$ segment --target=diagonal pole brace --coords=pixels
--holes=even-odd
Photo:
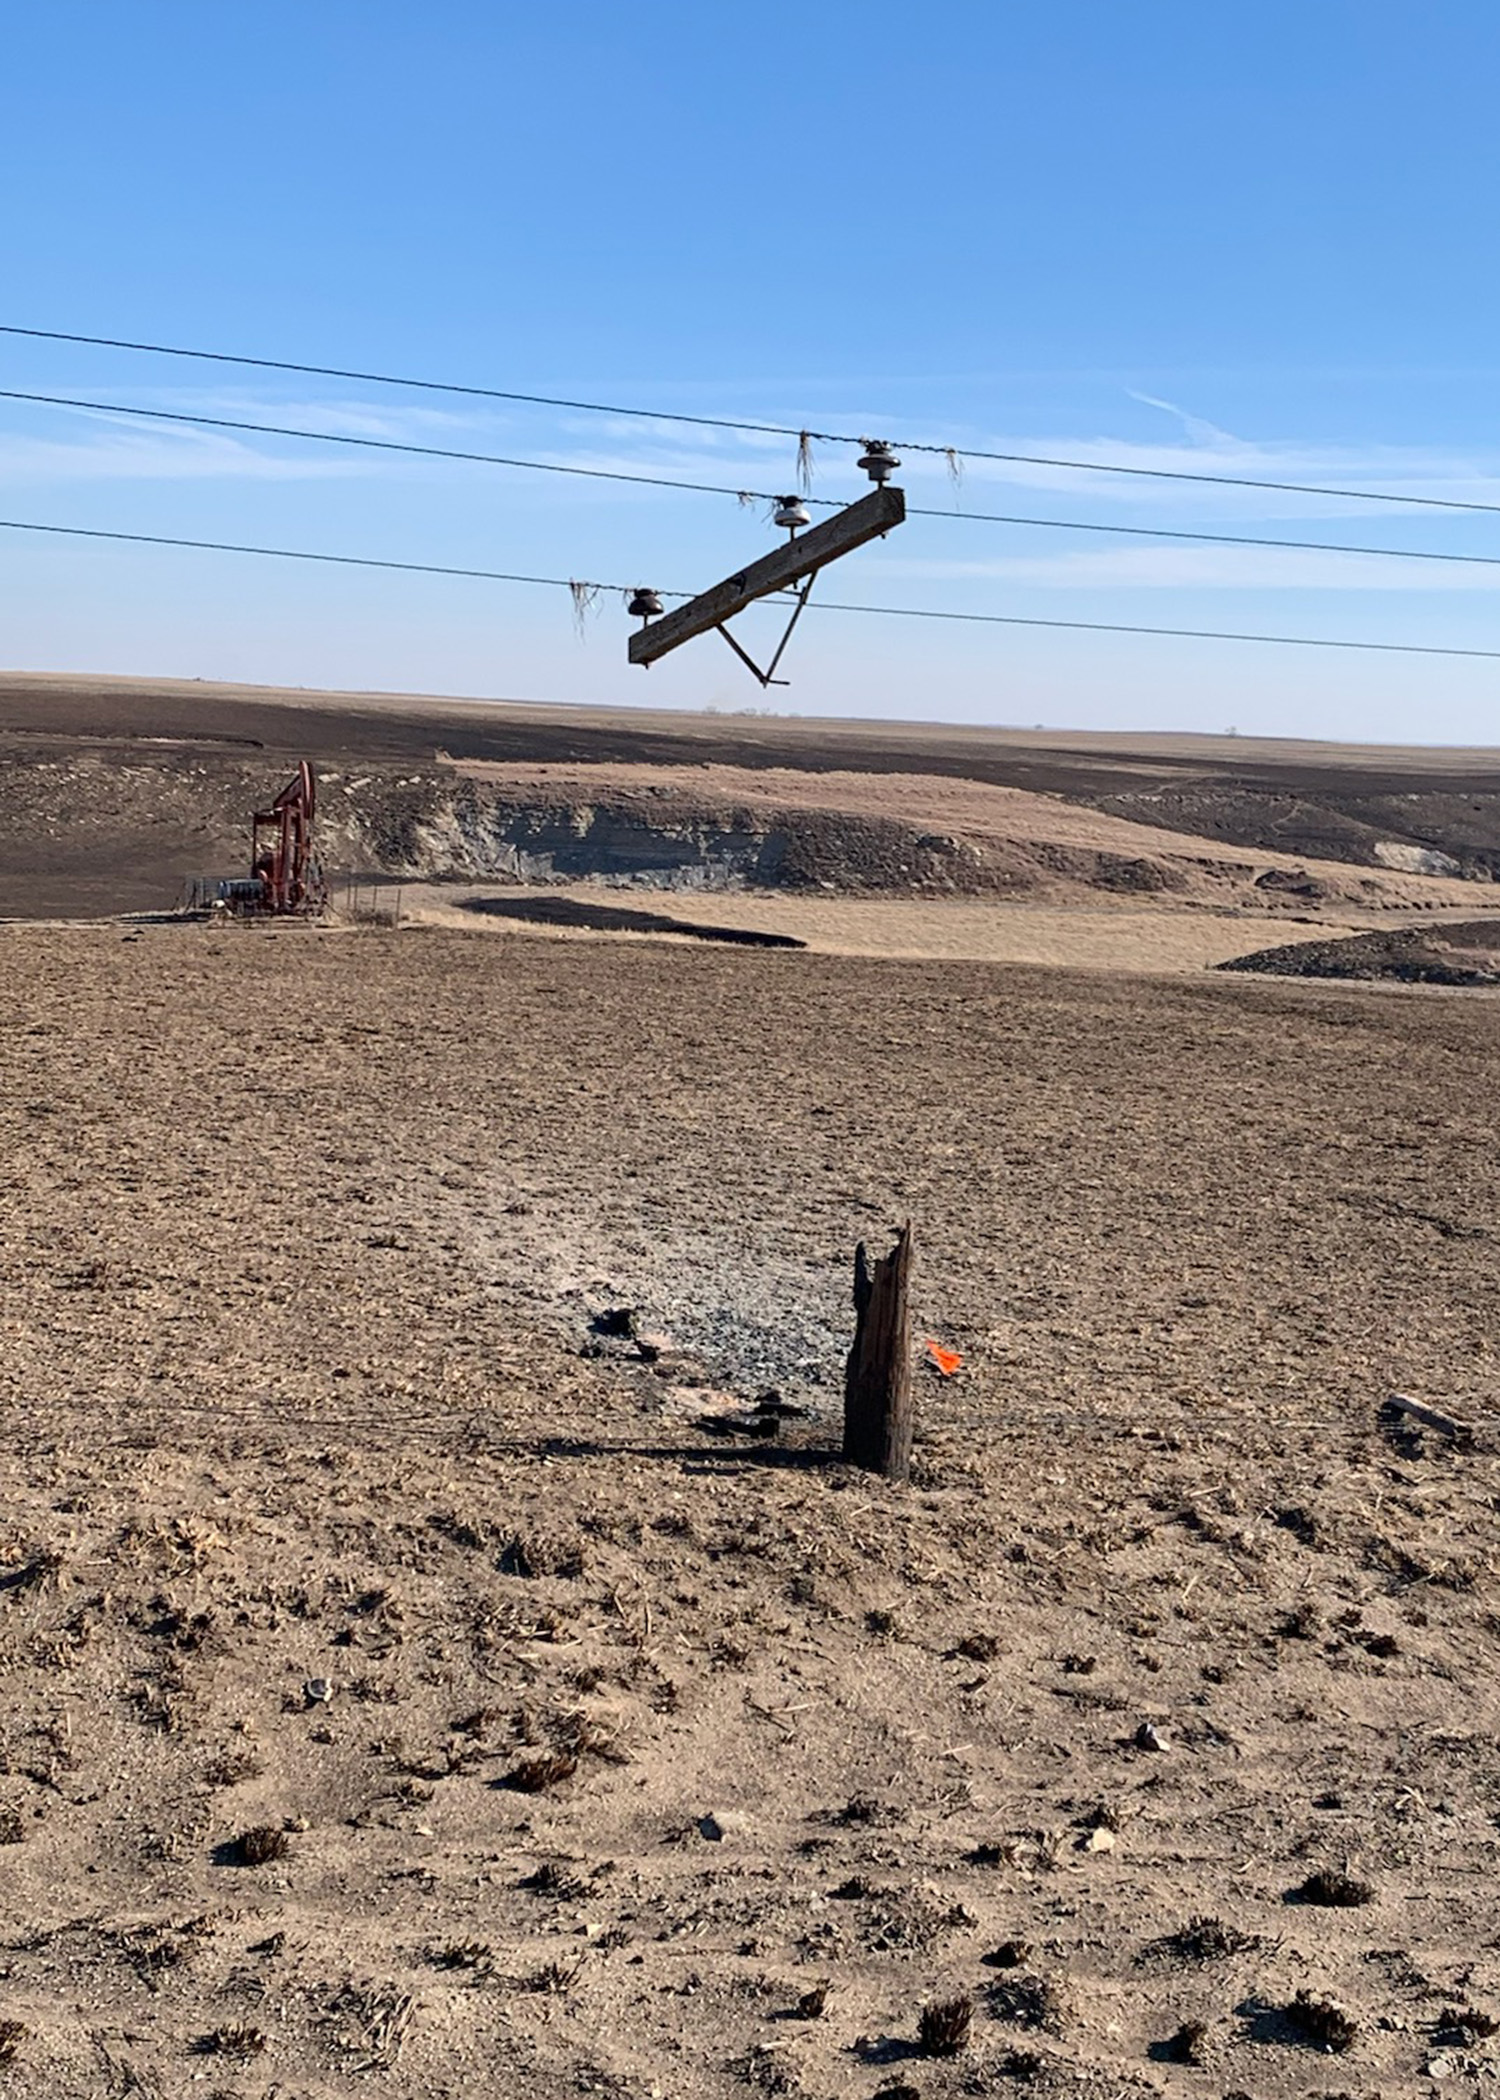
[[[797,601],[787,626],[766,670],[762,670],[730,632],[727,624],[718,623],[717,630],[764,688],[773,684],[787,686],[791,681],[777,678],[774,674],[808,599],[814,578],[809,574],[796,595]]]

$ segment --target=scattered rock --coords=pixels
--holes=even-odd
[[[1134,1746],[1141,1751],[1155,1753],[1166,1753],[1169,1745],[1150,1721],[1142,1721],[1133,1738]]]
[[[591,1322],[591,1330],[597,1336],[608,1339],[619,1339],[634,1342],[639,1340],[638,1313],[635,1308],[623,1306],[605,1308],[595,1315]]]
[[[1029,1943],[1019,1940],[1011,1940],[1001,1944],[980,1958],[985,1966],[1008,1970],[1024,1967],[1032,1958],[1032,1949]]]
[[[1474,2006],[1456,2007],[1444,2007],[1435,2025],[1435,2039],[1443,2044],[1466,2047],[1478,2040],[1493,2038],[1500,2030],[1500,2020]]]
[[[1162,2060],[1179,2063],[1200,2068],[1205,2066],[1208,2060],[1208,2029],[1204,2021],[1192,2020],[1182,2024],[1173,2035],[1160,2045],[1159,2053]]]
[[[721,1810],[707,1813],[697,1820],[697,1828],[703,1840],[713,1843],[720,1843],[726,1840],[745,1835],[748,1828],[748,1819],[741,1813]]]

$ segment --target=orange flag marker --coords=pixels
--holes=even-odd
[[[924,1345],[930,1360],[943,1377],[951,1377],[962,1367],[963,1359],[960,1353],[943,1347],[935,1339],[927,1338]]]

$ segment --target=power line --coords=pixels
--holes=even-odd
[[[959,517],[977,522],[1216,545],[1337,553],[1385,559],[1413,560],[1466,565],[1500,566],[1500,556],[1329,542],[1139,526],[1105,522],[1047,518],[976,512],[952,512],[908,506],[908,514],[933,517]]]
[[[1201,639],[1328,649],[1345,649],[1371,652],[1500,660],[1500,650],[1216,630],[978,613],[883,606],[861,606],[813,599],[809,608],[846,613],[870,613],[893,617],[1135,635]]]
[[[0,519],[0,529],[116,542],[259,556],[379,570],[528,585],[575,588],[575,579],[529,575],[458,566],[433,564],[241,543]],[[619,591],[625,596],[634,587],[589,583],[577,586],[590,591]],[[666,591],[657,594],[669,598],[688,598],[691,593]]]
[[[287,437],[314,442],[395,453],[730,496],[751,500],[777,500],[764,492],[643,474],[513,458],[453,448],[444,448],[350,434],[308,430],[253,421],[153,409],[0,388],[0,398],[156,421]],[[829,499],[815,499],[825,507],[839,507]]]
[[[836,602],[812,598],[808,609],[860,615],[1071,631],[1214,640],[1283,646],[1500,661],[1500,650],[1121,623]],[[631,587],[563,578],[534,576],[284,548],[0,519],[0,529],[134,544],[155,545],[568,589],[573,592],[626,591]],[[694,594],[664,590],[660,596],[685,599]]]
[[[172,357],[426,391],[520,404],[765,435],[802,436],[801,431],[775,424],[629,407],[458,383],[454,383],[283,360],[247,356],[0,324],[0,334],[99,347],[108,347]],[[832,438],[822,433],[806,433],[822,442],[865,442]]]
[[[765,422],[657,410],[297,362],[0,324],[0,334],[313,376],[619,417],[797,439],[800,446],[810,442],[864,446],[866,437]],[[1050,469],[1135,477],[1475,513],[1500,513],[1500,505],[1379,490],[1357,489],[1195,471],[1089,461],[951,445],[905,438],[890,441],[899,449],[947,459],[951,464],[966,459],[1045,467]]]
[[[169,423],[221,429],[401,454],[732,497],[741,502],[779,500],[769,492],[618,469],[595,468],[267,423],[0,388],[0,399]],[[1073,531],[1209,544],[1324,552],[1464,565],[1500,566],[1500,556],[1382,547],[1106,523],[944,509],[932,506],[908,505],[908,515],[954,521]],[[841,509],[837,498],[805,498],[816,507]],[[1498,505],[1474,508],[1500,510]]]

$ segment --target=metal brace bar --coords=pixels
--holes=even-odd
[[[766,684],[770,682],[799,618],[808,600],[814,577],[809,574],[798,594],[797,603],[781,641],[771,660],[766,676]]]
[[[809,575],[797,595],[797,602],[787,626],[766,670],[762,671],[732,634],[726,624],[720,623],[716,629],[764,688],[774,685],[788,686],[791,681],[776,678],[774,674],[807,601],[814,579]]]
[[[784,685],[790,682],[780,680],[772,681],[752,659],[729,631],[727,625],[719,624],[715,630],[720,633],[731,648],[764,688],[773,682]]]

